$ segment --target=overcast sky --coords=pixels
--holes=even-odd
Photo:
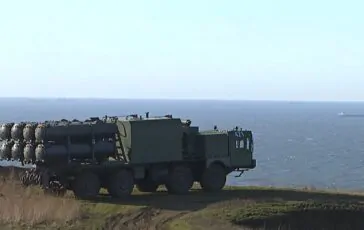
[[[91,97],[134,98],[166,98],[302,100],[364,100],[364,2],[351,0],[343,1],[310,0],[302,1],[278,0],[274,1],[233,0],[225,1],[201,0],[197,1],[157,0],[122,1],[70,0],[57,1],[35,0],[31,1],[5,0],[0,3],[0,97]]]

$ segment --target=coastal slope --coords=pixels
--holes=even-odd
[[[91,201],[78,200],[70,193],[63,197],[46,196],[37,188],[22,188],[14,177],[7,175],[0,183],[0,215],[1,229],[23,229],[27,227],[34,229],[164,229],[178,230],[197,229],[286,229],[364,229],[361,217],[364,213],[364,196],[360,193],[349,193],[334,191],[317,191],[313,189],[293,189],[258,187],[227,187],[219,193],[205,193],[201,191],[200,187],[196,184],[190,194],[183,196],[168,195],[162,186],[157,193],[142,193],[135,190],[132,197],[126,200],[119,200],[113,199],[104,194]]]

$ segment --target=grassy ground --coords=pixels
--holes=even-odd
[[[125,201],[112,199],[104,195],[93,201],[82,201],[74,199],[71,193],[63,198],[45,196],[36,188],[22,189],[15,180],[7,180],[0,183],[0,215],[1,229],[24,229],[28,227],[34,229],[169,229],[176,230],[199,229],[304,229],[364,229],[364,224],[361,220],[364,213],[364,195],[351,193],[340,193],[336,191],[316,191],[312,189],[301,190],[253,187],[226,187],[224,191],[214,194],[202,193],[197,184],[188,196],[168,196],[162,187],[158,193],[152,194],[135,191],[133,197]]]

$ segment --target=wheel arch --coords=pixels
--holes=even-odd
[[[209,167],[213,165],[218,165],[224,168],[226,168],[226,164],[224,163],[222,162],[224,161],[218,160],[213,160],[215,161],[208,162],[207,167]]]

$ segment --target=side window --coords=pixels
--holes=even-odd
[[[235,140],[236,145],[236,149],[242,149],[246,148],[244,141],[244,136],[242,132],[241,131],[237,131],[235,132],[236,142]]]
[[[244,148],[244,141],[242,140],[236,140],[236,149],[240,149]]]

